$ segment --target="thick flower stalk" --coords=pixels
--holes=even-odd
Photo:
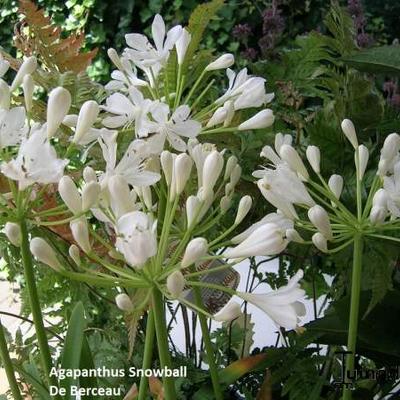
[[[343,120],[342,125],[343,133],[354,148],[356,195],[355,204],[346,204],[339,199],[346,183],[341,176],[334,174],[327,179],[322,176],[320,167],[321,157],[320,150],[315,146],[308,146],[305,152],[312,171],[308,170],[299,153],[291,145],[291,136],[278,134],[275,139],[275,149],[266,145],[260,154],[271,163],[262,170],[257,170],[253,174],[258,180],[257,184],[262,194],[277,210],[259,222],[265,221],[268,217],[271,221],[278,216],[291,222],[292,226],[286,230],[284,241],[289,240],[305,245],[313,244],[321,253],[330,254],[342,251],[348,247],[353,245],[353,261],[351,291],[351,303],[347,347],[350,352],[346,366],[346,372],[354,369],[354,358],[356,350],[363,248],[365,241],[379,239],[400,242],[398,237],[390,235],[400,228],[399,218],[400,170],[400,135],[393,133],[387,137],[381,150],[380,159],[372,185],[368,188],[364,178],[369,158],[369,152],[366,146],[359,144],[355,128],[351,120]],[[255,228],[246,236],[241,237],[242,242],[235,249],[227,251],[235,256],[246,255],[246,250],[262,247],[263,243],[257,244],[257,239],[260,228]],[[351,398],[351,392],[346,388],[342,397],[346,400]],[[367,200],[363,202],[362,191],[368,191]],[[282,243],[275,238],[277,253]]]

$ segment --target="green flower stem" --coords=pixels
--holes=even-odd
[[[218,369],[216,363],[215,364],[214,352],[208,328],[207,319],[203,314],[199,313],[198,312],[198,316],[202,333],[202,337],[204,344],[205,351],[212,383],[215,397],[216,400],[222,400],[223,397],[218,376]],[[197,288],[193,288],[196,303],[197,307],[203,308],[203,306],[200,288],[196,287]]]
[[[22,217],[20,222],[21,234],[21,252],[25,279],[28,291],[30,306],[32,314],[39,347],[42,366],[48,383],[49,385],[58,387],[58,382],[54,376],[49,377],[52,366],[52,361],[46,333],[44,326],[42,314],[38,296],[33,268],[32,258],[29,247],[29,240],[27,227],[25,219]],[[54,396],[55,399],[59,399],[59,396]]]
[[[187,104],[200,83],[201,83],[207,71],[204,69],[198,78],[185,98],[183,102],[183,104]],[[194,108],[192,107],[191,107],[192,109]]]
[[[151,367],[153,352],[154,341],[155,331],[155,325],[153,313],[151,309],[148,314],[147,322],[146,327],[146,332],[144,353],[142,367],[143,370],[149,369]],[[140,380],[138,400],[144,400],[146,399],[148,384],[148,378],[144,375],[142,375]]]
[[[214,84],[215,80],[216,79],[212,79],[205,88],[196,99],[193,104],[192,103],[191,109],[193,109],[199,104],[202,99],[212,86]]]
[[[160,363],[162,368],[171,368],[171,361],[169,349],[168,335],[167,331],[164,306],[163,297],[162,293],[156,288],[153,292],[152,300],[154,316],[155,328],[157,340],[159,357]],[[177,398],[173,379],[170,377],[163,377],[163,383],[165,398],[165,400],[176,400]]]
[[[357,218],[359,222],[361,222],[362,216],[362,199],[361,188],[362,190],[361,184],[362,182],[359,175],[360,175],[359,160],[359,149],[357,148],[355,152],[356,166],[356,177],[357,203]]]
[[[344,378],[346,381],[347,371],[354,371],[354,364],[356,347],[359,313],[360,292],[361,286],[362,265],[363,243],[363,237],[357,233],[354,238],[353,259],[352,284],[351,291],[351,299],[349,323],[347,347],[347,350],[352,353],[347,356],[345,374]],[[351,389],[344,388],[343,393],[343,400],[351,400]]]
[[[15,377],[13,365],[9,355],[8,349],[5,337],[3,325],[0,320],[0,355],[7,377],[9,384],[14,400],[23,400]]]

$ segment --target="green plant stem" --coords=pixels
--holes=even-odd
[[[13,365],[11,360],[9,354],[3,326],[0,320],[0,354],[1,358],[7,377],[8,381],[14,400],[23,400],[15,377]]]
[[[50,377],[50,373],[52,366],[52,360],[45,329],[35,281],[32,258],[29,247],[29,240],[26,222],[22,217],[20,222],[21,234],[21,253],[24,270],[24,274],[29,297],[30,306],[39,347],[41,360],[43,369],[46,376],[46,379],[49,385],[58,387],[58,382],[54,376]],[[59,399],[59,396],[54,396],[55,399]]]
[[[149,310],[148,317],[146,327],[146,333],[144,353],[142,366],[143,372],[151,367],[152,358],[153,354],[154,338],[155,334],[155,327],[153,311]],[[140,379],[139,392],[138,400],[145,400],[147,392],[148,384],[148,378],[143,374]]]
[[[361,283],[362,265],[363,243],[363,237],[357,233],[354,238],[353,259],[352,284],[351,291],[351,299],[348,334],[347,350],[352,353],[347,356],[345,374],[344,380],[346,379],[348,371],[354,371],[354,364],[356,347],[358,324],[360,295]],[[351,400],[351,389],[347,388],[344,388],[343,393],[343,400]]]
[[[206,317],[202,314],[198,312],[198,316],[202,333],[202,337],[204,344],[205,351],[212,383],[215,397],[216,400],[222,400],[223,396],[220,385],[218,375],[218,369],[214,357],[214,351],[211,340]],[[200,289],[197,287],[193,289],[195,297],[195,301],[197,306],[202,308],[203,307]]]
[[[171,360],[169,350],[168,336],[165,317],[165,313],[162,293],[158,289],[154,289],[153,294],[153,307],[155,327],[158,349],[160,363],[162,368],[171,368]],[[176,400],[177,398],[173,378],[164,376],[163,381],[165,400]]]

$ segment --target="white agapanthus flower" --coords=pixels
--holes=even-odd
[[[0,148],[17,145],[26,137],[28,131],[28,127],[26,124],[26,113],[24,107],[16,107],[9,110],[4,109],[0,109]]]
[[[241,292],[237,294],[244,300],[256,306],[266,313],[277,325],[286,329],[295,329],[298,325],[300,321],[300,317],[303,317],[306,313],[305,305],[301,301],[305,295],[305,291],[300,286],[299,282],[303,277],[303,271],[299,270],[289,281],[287,285],[283,286],[278,289],[265,294],[245,293]]]
[[[58,183],[63,175],[65,166],[68,164],[68,160],[59,159],[55,150],[51,145],[47,136],[46,127],[38,124],[32,127],[29,138],[23,140],[19,148],[17,157],[8,162],[1,163],[1,171],[4,175],[13,180],[18,181],[20,191],[35,183],[47,184],[50,183]]]
[[[113,134],[99,138],[99,143],[102,149],[103,157],[106,163],[106,171],[98,178],[103,188],[104,188],[109,178],[115,175],[119,175],[123,177],[127,183],[133,186],[148,186],[152,185],[160,179],[160,175],[154,172],[145,170],[144,162],[146,155],[141,154],[138,149],[136,140],[131,143],[119,162],[117,164],[117,137],[118,133],[114,132]]]
[[[145,72],[152,86],[153,86],[154,81],[163,65],[165,65],[168,59],[170,52],[181,35],[182,33],[182,27],[178,25],[172,28],[167,33],[163,18],[158,13],[154,19],[152,25],[152,33],[154,45],[150,43],[149,39],[145,35],[134,33],[125,35],[126,42],[129,47],[124,50],[124,55]]]
[[[111,76],[112,80],[105,85],[105,89],[108,91],[120,90],[123,91],[127,90],[132,87],[141,86],[146,86],[149,84],[145,81],[137,77],[137,70],[134,65],[130,60],[125,57],[118,58],[119,60],[117,70],[112,71]]]
[[[149,111],[152,118],[143,122],[144,128],[147,132],[140,136],[144,138],[150,135],[155,135],[154,142],[152,142],[156,145],[155,152],[159,153],[163,150],[165,141],[166,139],[174,149],[180,151],[186,151],[187,146],[185,141],[181,138],[194,138],[201,132],[201,123],[190,118],[190,108],[186,105],[182,105],[172,112],[167,104],[160,102],[154,102]]]
[[[123,254],[127,262],[132,266],[138,268],[142,267],[150,257],[153,257],[157,252],[157,222],[152,220],[151,217],[144,213],[139,211],[134,211],[120,217],[118,220],[115,228],[117,233],[116,248]]]

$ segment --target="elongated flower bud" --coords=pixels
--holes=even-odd
[[[328,239],[332,239],[332,233],[331,226],[328,214],[325,209],[318,205],[315,205],[308,210],[308,216],[313,225]]]
[[[73,236],[75,240],[81,249],[86,253],[90,253],[91,249],[88,227],[87,222],[86,220],[79,218],[81,219],[74,220],[70,222],[70,228]]]
[[[275,136],[274,144],[275,150],[279,155],[280,151],[281,148],[285,143],[287,145],[292,145],[293,138],[292,137],[290,134],[287,134],[283,135],[282,133],[277,133]]]
[[[239,203],[239,204],[236,217],[233,225],[237,225],[241,223],[246,216],[250,210],[252,205],[252,198],[248,195],[242,197]]]
[[[76,265],[79,266],[81,263],[80,255],[80,251],[78,247],[74,244],[72,244],[69,248],[69,255]]]
[[[233,65],[234,61],[234,57],[231,53],[226,53],[218,58],[214,61],[207,65],[205,69],[206,71],[210,71],[228,68]]]
[[[37,237],[33,237],[30,242],[30,250],[34,257],[39,261],[47,265],[56,270],[60,270],[61,266],[53,249],[43,238]]]
[[[48,98],[47,113],[47,134],[48,138],[53,137],[69,110],[71,105],[71,96],[68,90],[62,87],[57,87],[51,91]]]
[[[167,152],[166,150],[161,153],[160,158],[161,165],[165,178],[167,185],[170,185],[172,179],[173,167],[173,163],[174,163],[172,154],[168,151]]]
[[[352,121],[348,119],[344,119],[341,124],[341,127],[344,134],[350,142],[354,148],[355,149],[357,149],[358,145],[358,141],[354,125]]]
[[[89,182],[84,185],[82,191],[82,211],[85,212],[87,211],[94,206],[97,202],[100,194],[101,188],[100,184],[96,182]]]
[[[213,319],[220,322],[229,322],[237,318],[242,314],[240,305],[236,302],[232,301],[226,304],[220,311],[213,316]]]
[[[281,145],[280,151],[280,155],[283,160],[288,164],[290,168],[298,174],[305,180],[309,180],[309,175],[307,170],[301,158],[296,150],[290,145]]]
[[[393,134],[388,135],[385,140],[381,150],[381,158],[382,158],[389,161],[393,159],[397,154],[400,148],[400,136],[396,133],[391,133]]]
[[[10,106],[11,96],[10,92],[10,88],[6,82],[2,79],[0,79],[0,108],[8,110]]]
[[[245,121],[238,126],[238,131],[257,129],[261,129],[269,127],[274,123],[275,118],[272,110],[270,109],[266,109],[259,112],[249,119]]]
[[[226,163],[224,176],[224,180],[226,181],[230,178],[231,174],[236,166],[238,162],[238,160],[236,156],[233,155],[229,157]]]
[[[381,188],[374,194],[372,202],[373,206],[377,206],[385,208],[387,208],[388,200],[388,195],[385,189]]]
[[[10,242],[15,246],[19,247],[21,243],[21,233],[20,226],[16,223],[11,222],[7,222],[5,225],[4,230],[5,234]]]
[[[383,207],[378,205],[374,205],[371,209],[370,216],[370,221],[372,225],[378,225],[383,223],[386,218],[388,212],[386,207]]]
[[[82,202],[81,197],[75,184],[71,178],[67,174],[60,179],[58,186],[58,190],[61,197],[64,202],[73,214],[79,214],[82,210]]]
[[[120,70],[124,70],[121,60],[118,54],[114,48],[109,48],[107,51],[107,53],[110,59],[116,67],[116,68]]]
[[[25,102],[25,106],[27,111],[30,112],[32,108],[33,95],[34,89],[34,82],[32,76],[28,74],[24,76],[22,85],[23,85],[24,98]]]
[[[221,107],[217,109],[209,120],[206,125],[207,128],[210,128],[216,125],[218,125],[224,122],[228,114],[228,111],[223,107]]]
[[[208,154],[204,162],[202,178],[203,186],[205,193],[206,197],[213,189],[222,171],[224,162],[221,153],[214,149],[210,154]]]
[[[130,298],[127,294],[123,293],[119,293],[115,298],[115,302],[118,308],[123,311],[128,312],[132,311],[134,308],[134,306]]]
[[[335,174],[329,178],[328,185],[332,192],[338,200],[340,198],[343,188],[343,180],[342,176]]]
[[[175,45],[176,47],[177,56],[177,60],[179,65],[182,65],[183,62],[189,45],[191,40],[191,35],[184,27],[180,36]]]
[[[10,91],[12,92],[18,87],[19,87],[22,82],[25,75],[30,74],[31,74],[36,70],[37,66],[37,60],[35,56],[31,56],[31,57],[26,58],[22,64],[21,65],[11,85]]]
[[[79,144],[80,142],[92,127],[96,120],[100,110],[98,103],[92,100],[89,100],[84,103],[81,108],[79,113],[74,137],[73,138],[73,143]]]
[[[187,198],[186,203],[186,208],[187,226],[189,227],[193,225],[194,220],[199,213],[201,205],[201,201],[200,200],[197,196],[192,195]]]
[[[316,232],[312,237],[312,241],[315,247],[319,250],[324,253],[327,253],[328,251],[327,244],[327,240],[323,234],[319,232]]]
[[[190,176],[191,171],[193,162],[190,156],[185,153],[181,153],[175,158],[173,168],[173,173],[171,185],[171,193],[170,198],[172,201],[175,197],[180,195],[184,189],[188,180]]]
[[[207,254],[208,248],[208,244],[206,239],[199,237],[200,238],[195,238],[190,241],[187,246],[183,257],[181,263],[182,268],[186,268],[196,262]]]
[[[308,146],[306,151],[306,155],[309,162],[311,166],[315,173],[319,174],[320,172],[320,149],[316,146]]]
[[[365,145],[361,145],[359,146],[358,147],[358,157],[359,161],[358,170],[358,179],[361,180],[363,179],[367,165],[369,157],[369,153],[368,149]],[[357,162],[357,159],[354,160]]]
[[[174,272],[170,274],[167,278],[167,285],[166,285],[169,292],[174,298],[179,298],[183,291],[185,286],[185,279],[183,275],[180,271],[174,271]]]
[[[97,178],[96,173],[91,167],[88,166],[84,168],[83,173],[83,177],[86,183],[91,182],[97,182]]]
[[[231,183],[234,188],[239,181],[241,176],[242,170],[241,166],[238,163],[233,169],[233,170],[230,176],[230,183]]]
[[[299,243],[304,243],[304,240],[300,235],[295,229],[287,229],[286,232],[286,237],[289,241]]]
[[[221,213],[224,214],[228,211],[231,206],[232,202],[232,196],[230,195],[226,195],[222,197],[220,201],[220,205]]]

